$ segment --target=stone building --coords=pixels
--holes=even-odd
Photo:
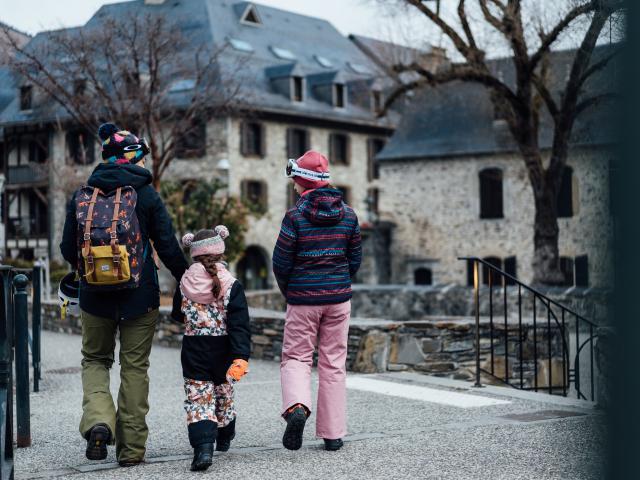
[[[453,83],[422,91],[412,97],[395,134],[379,156],[381,218],[394,224],[391,244],[393,281],[397,283],[422,284],[472,283],[469,266],[457,258],[463,256],[476,256],[487,259],[527,283],[532,280],[534,202],[526,168],[508,132],[505,120],[495,113],[485,87],[470,83]],[[611,279],[611,263],[612,221],[609,198],[610,165],[613,156],[612,105],[601,103],[584,112],[574,127],[570,152],[558,200],[561,263],[566,285],[582,287],[600,287],[608,285]],[[558,87],[564,84],[574,50],[553,53],[551,60],[552,84]],[[615,64],[611,64],[607,69],[591,78],[585,86],[585,94],[607,91],[615,72]],[[539,140],[544,154],[548,155],[552,138],[551,118],[542,117]],[[510,59],[492,61],[491,67],[508,83],[514,77]],[[598,47],[594,56],[599,57],[607,47]]]
[[[374,158],[393,131],[393,117],[380,120],[376,115],[384,95],[377,67],[350,39],[342,35],[327,21],[244,1],[222,0],[136,0],[102,6],[87,25],[110,18],[155,13],[169,17],[183,30],[216,48],[226,45],[220,58],[220,68],[242,61],[243,92],[248,92],[251,112],[236,112],[223,118],[210,118],[202,122],[201,133],[188,155],[178,155],[162,179],[182,180],[221,177],[227,181],[230,194],[241,198],[261,213],[250,216],[244,257],[236,265],[237,273],[249,288],[272,287],[270,258],[285,209],[295,201],[293,189],[283,173],[288,158],[299,156],[309,148],[326,153],[331,163],[332,183],[343,189],[348,203],[352,205],[364,223],[375,203],[378,182]],[[7,256],[31,258],[35,255],[48,255],[53,259],[60,260],[58,248],[64,216],[65,199],[69,193],[67,186],[83,180],[99,160],[99,147],[89,135],[76,127],[60,109],[38,109],[38,103],[43,94],[17,78],[13,84],[14,97],[0,114],[0,126],[4,128],[7,144],[3,156],[8,188],[3,199],[3,218],[8,228],[4,246]],[[172,89],[188,91],[193,82],[188,78],[179,78]],[[45,41],[50,31],[35,36],[33,42]]]

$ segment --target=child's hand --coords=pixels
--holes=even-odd
[[[240,380],[244,376],[248,373],[248,361],[241,359],[235,359],[229,368],[226,374],[226,377],[229,383],[234,383]]]

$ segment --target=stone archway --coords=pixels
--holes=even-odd
[[[269,271],[268,260],[269,258],[263,248],[254,245],[248,247],[239,261],[237,267],[238,278],[246,290],[260,290],[269,288]]]

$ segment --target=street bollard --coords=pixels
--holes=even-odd
[[[38,265],[33,266],[32,283],[33,298],[32,303],[32,357],[34,392],[39,392],[39,382],[41,379],[41,297],[42,293],[41,288],[41,277],[42,267]]]
[[[15,361],[16,383],[16,408],[17,430],[17,446],[20,448],[31,446],[29,391],[30,387],[29,382],[29,363],[28,340],[28,315],[27,292],[28,278],[22,274],[18,274],[14,279],[13,283],[15,288],[14,300],[15,330]]]

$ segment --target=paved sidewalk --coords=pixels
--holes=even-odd
[[[452,382],[442,382],[413,374],[391,374],[368,376],[350,376],[348,396],[349,406],[349,438],[340,452],[325,452],[314,436],[314,417],[307,424],[304,448],[295,453],[283,449],[280,443],[284,423],[278,416],[280,394],[277,362],[254,361],[250,363],[251,372],[237,387],[237,402],[239,411],[237,436],[229,453],[216,455],[214,466],[205,474],[226,479],[383,479],[417,478],[442,479],[602,479],[601,463],[605,450],[605,422],[601,414],[587,405],[583,408],[567,403],[550,404],[547,395],[519,395],[510,389],[462,389]],[[84,442],[77,430],[81,412],[80,337],[43,332],[43,379],[40,392],[31,394],[33,447],[16,451],[16,479],[52,478],[83,479],[168,479],[193,478],[196,474],[189,471],[191,449],[188,443],[182,407],[183,394],[179,350],[154,346],[151,359],[150,432],[146,465],[127,469],[118,468],[112,451],[104,463],[89,462],[84,456]],[[112,391],[117,391],[118,369],[116,364],[112,376]]]

